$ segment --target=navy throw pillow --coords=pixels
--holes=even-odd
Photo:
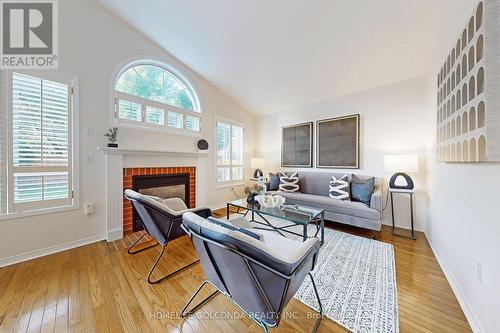
[[[351,200],[360,202],[370,205],[371,197],[374,191],[374,185],[375,179],[374,177],[365,179],[359,179],[356,175],[352,175],[351,182]]]
[[[269,188],[266,190],[271,191],[276,191],[279,189],[280,179],[278,174],[269,173]]]

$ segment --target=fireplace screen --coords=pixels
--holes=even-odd
[[[148,175],[132,176],[132,188],[136,191],[142,194],[155,196],[164,199],[177,197],[182,199],[185,203],[187,207],[190,207],[189,196],[189,174],[170,174],[166,175]],[[139,216],[134,209],[133,212],[133,232],[138,231],[143,229],[143,226]]]
[[[186,203],[185,194],[185,185],[171,185],[169,186],[163,186],[159,187],[149,188],[140,189],[139,192],[140,194],[155,196],[163,199],[172,198],[181,198]]]

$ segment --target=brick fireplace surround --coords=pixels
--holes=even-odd
[[[127,189],[132,189],[132,176],[155,175],[189,174],[189,196],[190,208],[196,207],[196,167],[191,166],[189,167],[153,167],[131,168],[123,168],[123,192]],[[131,203],[125,198],[123,198],[123,232],[126,234],[133,232],[133,215]]]

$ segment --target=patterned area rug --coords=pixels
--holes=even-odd
[[[325,229],[325,242],[321,249],[317,264],[313,274],[323,306],[324,315],[353,332],[360,332],[395,333],[399,332],[398,311],[394,250],[391,244],[352,235],[329,229]],[[318,305],[310,278],[306,278],[303,284],[294,297],[317,311]],[[267,219],[274,225],[278,226],[290,223],[277,219]],[[310,225],[308,231],[309,235],[313,235],[316,231],[315,226]],[[285,234],[288,238],[302,239],[298,236]],[[289,230],[301,233],[301,226],[295,230],[291,227]]]

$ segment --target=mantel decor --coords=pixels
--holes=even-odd
[[[317,168],[339,168],[358,169],[360,164],[359,160],[360,114],[346,116],[322,120],[317,121],[316,127],[317,135]]]
[[[313,165],[312,161],[313,149],[313,123],[311,122],[282,127],[281,165],[283,167],[312,167]]]
[[[469,163],[489,161],[500,161],[500,99],[499,95],[500,83],[500,10],[500,0],[484,0],[479,2],[456,41],[450,42],[452,47],[437,75],[437,109],[436,148],[437,160],[441,162],[458,162]]]

